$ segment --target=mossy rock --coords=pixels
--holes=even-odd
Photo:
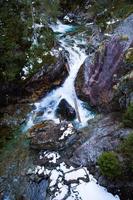
[[[125,59],[127,63],[133,64],[133,48],[129,48],[125,56]]]
[[[133,128],[133,103],[129,105],[126,111],[123,116],[123,123],[125,127]]]
[[[133,131],[131,134],[130,133],[126,139],[123,139],[125,140],[121,143],[120,148],[120,152],[124,158],[124,161],[126,166],[125,168],[127,172],[128,170],[128,173],[133,174]]]
[[[108,178],[113,179],[119,177],[122,173],[121,166],[118,158],[116,153],[112,152],[103,152],[101,156],[100,156],[98,160],[98,164],[100,168],[101,173]]]

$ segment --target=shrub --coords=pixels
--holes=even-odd
[[[98,164],[100,168],[101,173],[105,176],[109,178],[113,179],[121,175],[121,168],[120,163],[118,159],[117,154],[113,152],[103,152],[101,156],[100,156],[98,160]]]
[[[122,155],[124,158],[126,166],[126,170],[132,173],[133,173],[133,132],[125,139],[124,140],[120,146],[120,151]]]
[[[125,113],[123,117],[123,123],[125,127],[128,127],[133,128],[133,103],[129,105],[126,112]]]

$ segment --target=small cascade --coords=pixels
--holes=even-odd
[[[74,37],[72,37],[68,34],[63,37],[64,34],[67,33],[72,32],[74,28],[72,25],[64,25],[59,21],[55,24],[51,25],[51,27],[55,33],[58,33],[59,40],[61,48],[59,49],[65,49],[69,54],[68,62],[69,68],[69,75],[62,86],[52,91],[40,101],[35,103],[36,110],[35,108],[35,110],[31,112],[27,125],[27,128],[30,128],[35,122],[35,121],[39,122],[45,120],[53,120],[57,123],[59,123],[59,119],[55,114],[55,112],[59,103],[61,99],[65,99],[72,107],[77,109],[77,119],[73,122],[79,126],[85,126],[90,118],[93,118],[93,114],[88,110],[84,107],[84,102],[83,102],[77,98],[74,86],[75,79],[79,70],[80,67],[83,63],[86,57],[86,55],[85,50],[80,48],[79,46],[84,44],[86,43],[85,39],[78,38]],[[37,117],[37,113],[43,111],[44,113],[41,117]]]

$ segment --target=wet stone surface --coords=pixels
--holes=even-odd
[[[59,104],[56,111],[56,115],[62,119],[66,119],[66,120],[70,121],[76,118],[76,113],[73,107],[64,99],[62,99]]]
[[[59,124],[56,124],[52,121],[45,121],[32,127],[29,131],[30,144],[31,148],[41,150],[63,150],[75,141],[76,138],[78,138],[78,135],[76,130],[71,123],[63,122]]]

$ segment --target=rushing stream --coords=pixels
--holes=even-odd
[[[55,112],[59,103],[61,99],[66,99],[71,106],[74,107],[74,98],[76,98],[80,115],[81,121],[80,125],[77,118],[74,124],[84,126],[87,124],[88,119],[95,117],[85,106],[84,102],[80,101],[77,97],[75,92],[74,83],[77,74],[80,67],[84,61],[86,57],[85,49],[79,47],[86,44],[85,38],[80,35],[72,36],[69,33],[73,31],[74,27],[70,25],[65,25],[58,21],[57,24],[53,24],[51,27],[55,33],[58,33],[57,36],[60,43],[60,50],[65,49],[69,54],[68,62],[70,69],[69,75],[62,86],[52,91],[40,101],[35,104],[36,108],[30,113],[28,122],[26,128],[30,128],[34,123],[34,122],[38,120],[39,122],[45,120],[53,120],[57,123],[59,123],[59,119],[56,117]],[[49,197],[48,200],[60,200],[64,199],[71,200],[87,200],[91,199],[96,200],[117,200],[120,198],[116,196],[115,197],[111,194],[106,191],[106,189],[98,185],[96,180],[89,173],[87,169],[83,167],[76,171],[74,167],[67,168],[65,163],[61,163],[58,168],[53,169],[50,173],[49,169],[45,169],[44,167],[37,167],[35,171],[38,173],[42,173],[47,174],[50,178],[49,188],[51,187],[52,192],[52,185],[54,190],[59,187],[59,189],[55,192],[54,197]],[[79,185],[77,184],[73,184],[73,187],[68,189],[68,186],[63,181],[66,171],[67,173],[68,179],[82,177],[88,175],[90,181],[88,182],[81,181]],[[47,152],[43,155],[50,159],[52,158],[54,163],[61,156],[55,152]],[[45,111],[43,115],[36,120],[38,112],[43,111],[41,110]]]
[[[73,31],[74,31],[74,27],[71,25],[64,25],[59,20],[57,24],[55,24],[51,25],[51,27],[55,33],[58,33],[58,39],[60,43],[61,48],[60,46],[59,50],[65,49],[69,54],[68,62],[70,70],[68,78],[67,78],[62,86],[52,91],[40,101],[36,103],[35,102],[36,109],[31,113],[27,124],[27,128],[31,127],[36,119],[36,114],[41,111],[43,110],[44,112],[43,116],[39,117],[38,121],[47,120],[53,120],[58,123],[59,119],[56,117],[55,112],[59,103],[62,99],[66,99],[67,102],[73,107],[75,107],[74,102],[74,98],[76,99],[81,120],[81,124],[78,123],[78,119],[74,120],[75,124],[77,124],[81,126],[85,126],[87,123],[88,119],[93,118],[93,114],[85,107],[85,103],[78,99],[75,92],[74,83],[77,74],[80,67],[84,61],[86,57],[85,49],[81,49],[79,45],[84,45],[86,44],[86,40],[80,36],[74,36],[72,37],[68,34]]]
[[[57,36],[59,40],[60,44],[60,50],[64,49],[69,52],[69,56],[68,61],[70,69],[69,75],[65,81],[62,86],[52,91],[40,101],[35,103],[35,108],[29,115],[28,120],[26,126],[24,130],[28,129],[33,126],[36,122],[40,122],[44,120],[53,120],[57,123],[59,123],[59,119],[56,117],[55,112],[59,103],[61,99],[66,99],[71,106],[74,107],[74,98],[76,98],[78,106],[80,116],[81,120],[80,124],[77,119],[73,123],[77,125],[84,126],[87,124],[88,119],[93,118],[94,116],[91,111],[89,111],[83,102],[78,99],[75,92],[74,83],[77,74],[80,67],[84,61],[86,57],[85,49],[80,46],[86,44],[85,38],[78,34],[73,36],[68,33],[74,31],[74,27],[70,25],[64,25],[58,21],[58,23],[51,25],[52,30],[58,33]],[[78,169],[71,167],[69,169],[63,161],[59,166],[51,170],[43,167],[37,166],[35,170],[36,173],[42,173],[42,172],[50,177],[49,190],[53,188],[55,190],[56,184],[58,189],[55,193],[53,197],[48,197],[47,200],[61,200],[65,199],[70,200],[119,200],[119,196],[113,196],[112,194],[108,193],[106,189],[98,185],[97,182],[85,167],[82,167]],[[60,155],[56,152],[44,152],[44,157],[51,160],[52,157],[54,164],[59,159]],[[81,179],[79,184],[72,184],[72,187],[66,185],[64,178],[72,180],[78,180],[79,176]],[[30,200],[44,200],[41,195],[36,199],[36,189],[33,194],[29,198]],[[43,115],[38,118],[37,113],[42,110],[45,111]],[[7,195],[3,200],[13,200],[9,196],[11,195]],[[37,189],[38,193],[41,191],[46,190],[45,184],[42,190]],[[83,181],[86,176],[88,177],[88,181]],[[15,179],[17,185],[17,179]]]

